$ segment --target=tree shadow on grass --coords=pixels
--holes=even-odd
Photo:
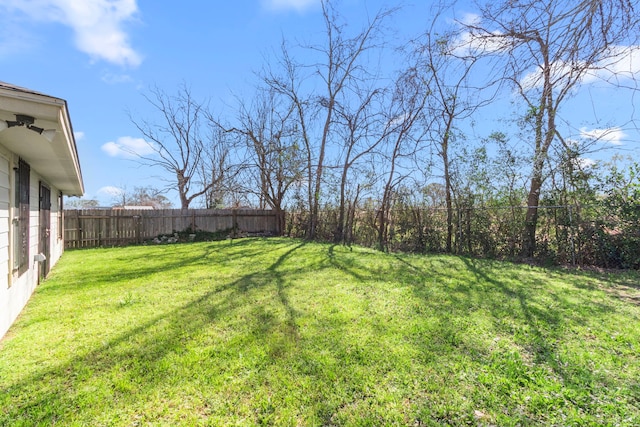
[[[307,245],[299,241],[281,239],[255,245],[255,240],[192,246],[194,253],[182,253],[180,248],[156,252],[161,270],[169,275],[182,269],[216,269],[226,261],[241,269],[239,277],[203,284],[201,293],[120,333],[108,334],[95,348],[0,389],[0,424],[48,425],[53,424],[202,424],[294,422],[327,425],[361,419],[363,424],[479,423],[472,414],[490,399],[501,399],[504,411],[519,411],[523,404],[516,395],[521,392],[535,392],[541,388],[533,374],[538,365],[548,366],[568,385],[595,387],[598,380],[588,376],[588,361],[579,361],[568,369],[556,344],[564,337],[566,322],[587,322],[586,313],[605,316],[607,307],[594,305],[590,312],[571,310],[576,305],[560,295],[541,298],[546,286],[540,274],[520,277],[506,266],[457,257],[383,256],[375,252],[342,250],[335,246]],[[131,264],[120,273],[132,277],[157,274],[157,266],[141,254],[123,259]],[[492,340],[477,336],[482,315],[489,317],[491,332],[501,335],[507,345],[492,349]],[[532,357],[530,367],[508,350],[517,347]],[[476,376],[475,383],[460,383],[463,375]],[[407,418],[385,419],[398,411]],[[322,273],[323,282],[314,283],[313,276]]]
[[[614,297],[626,303],[630,303],[640,307],[640,272],[636,270],[626,270],[608,271],[594,268],[583,270],[575,270],[571,272],[577,277],[587,279],[579,283],[575,286],[592,290],[601,290]]]
[[[573,336],[575,325],[584,325],[614,312],[613,305],[589,299],[589,293],[566,286],[557,289],[548,285],[553,281],[560,280],[564,283],[571,283],[570,276],[563,274],[561,278],[554,271],[538,270],[529,277],[511,271],[509,263],[489,262],[462,257],[461,260],[478,281],[490,284],[493,288],[508,297],[512,309],[512,315],[522,320],[523,329],[515,330],[506,321],[504,325],[497,324],[504,332],[513,336],[514,342],[522,347],[523,356],[532,364],[548,366],[561,380],[565,387],[575,387],[580,388],[597,385],[597,381],[589,365],[578,366],[572,361],[567,361],[563,353],[567,338]],[[504,312],[502,305],[493,301],[489,307],[498,323]]]
[[[571,404],[589,412],[595,408],[589,392],[615,380],[613,376],[603,371],[595,373],[591,361],[568,347],[576,338],[575,326],[597,324],[598,320],[616,311],[610,303],[589,300],[589,293],[568,286],[552,287],[546,278],[564,281],[568,279],[538,269],[529,274],[511,264],[459,257],[425,256],[417,264],[413,256],[393,255],[394,264],[390,262],[377,270],[377,280],[394,279],[394,286],[408,287],[423,302],[416,307],[416,315],[424,321],[417,321],[411,340],[423,351],[425,360],[440,361],[445,365],[455,360],[468,360],[478,371],[480,386],[498,390],[502,387],[510,393],[548,393],[547,386],[562,389],[558,397],[548,399],[556,404],[566,405],[566,399],[575,399]],[[332,264],[364,283],[372,280],[363,261],[347,254],[343,260],[332,246],[327,252]],[[490,327],[482,326],[483,319],[490,319]],[[485,386],[481,377],[494,378]],[[495,338],[478,336],[484,333],[493,333]],[[441,422],[452,422],[442,417]],[[513,398],[507,397],[505,403]]]
[[[509,269],[508,264],[492,262],[487,263],[468,258],[461,258],[468,269],[480,280],[490,284],[496,289],[510,297],[512,306],[518,308],[516,315],[523,320],[520,329],[511,329],[508,322],[498,327],[511,336],[520,349],[519,353],[526,365],[525,377],[531,386],[547,393],[549,384],[557,383],[560,387],[555,398],[548,398],[547,402],[555,401],[555,406],[569,404],[587,413],[597,413],[603,405],[597,400],[603,397],[597,395],[617,381],[618,374],[606,368],[593,369],[604,361],[610,361],[610,352],[628,351],[625,346],[602,341],[596,346],[585,345],[585,341],[597,340],[597,336],[591,336],[589,324],[596,329],[600,327],[600,320],[616,313],[616,306],[600,296],[592,297],[591,289],[574,285],[582,279],[565,273],[559,276],[555,270],[535,272],[533,280],[516,276],[512,284],[500,279],[505,276],[501,269]],[[497,323],[502,309],[494,305],[492,312]],[[547,282],[560,280],[566,285],[556,288],[548,285]],[[545,368],[550,370],[551,375],[545,373]],[[619,389],[620,383],[612,388]]]
[[[44,425],[76,423],[90,425],[130,423],[128,408],[136,406],[139,399],[152,398],[158,393],[170,393],[169,385],[176,380],[176,364],[189,364],[201,378],[186,378],[195,384],[219,381],[238,367],[231,366],[238,361],[236,354],[230,362],[227,351],[241,352],[242,342],[226,343],[210,329],[218,327],[239,328],[246,337],[269,335],[281,322],[259,306],[249,312],[240,309],[247,304],[246,295],[260,287],[274,287],[277,298],[287,314],[285,321],[287,334],[296,337],[295,310],[289,302],[286,290],[286,280],[280,269],[290,256],[306,244],[300,242],[278,243],[266,249],[285,251],[265,270],[257,270],[224,284],[212,286],[210,290],[172,311],[162,313],[112,338],[105,339],[98,348],[74,357],[65,363],[38,372],[18,383],[5,385],[0,391],[8,399],[1,399],[0,425]],[[211,268],[210,262],[203,262],[209,251],[221,252],[220,246],[213,246],[178,261],[175,252],[168,251],[165,255],[158,254],[167,271],[178,267],[207,265]],[[136,422],[152,422],[167,415],[168,408],[151,408],[147,414],[142,406],[137,408]],[[143,257],[132,264],[131,271],[122,273],[132,277],[159,272],[155,267],[145,267]],[[100,408],[104,401],[112,402],[114,411],[109,414],[94,413],[91,408],[94,404]],[[238,248],[246,246],[252,248],[251,242],[234,241],[229,256],[241,256]],[[191,340],[204,334],[210,345],[190,348]],[[245,251],[248,256],[260,255],[263,249]],[[187,352],[192,353],[186,363],[183,358]],[[10,396],[20,396],[20,400],[12,400]],[[241,327],[235,324],[245,322],[249,324]],[[217,365],[225,357],[224,363]]]

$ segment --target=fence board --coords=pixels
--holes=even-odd
[[[84,248],[104,246],[118,246],[150,240],[160,235],[166,235],[184,231],[188,229],[207,232],[215,232],[234,229],[238,233],[263,233],[277,235],[281,234],[279,216],[275,211],[267,210],[236,209],[216,210],[201,209],[135,210],[88,209],[90,210],[65,210],[65,248]]]

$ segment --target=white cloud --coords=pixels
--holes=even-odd
[[[581,83],[586,84],[592,83],[600,80],[615,83],[622,79],[630,79],[640,75],[640,46],[613,46],[603,56],[606,58],[592,65],[582,76]],[[574,72],[581,72],[581,68],[585,67],[585,63],[579,63],[576,68],[567,63],[559,61],[551,65],[551,76],[553,80],[557,80],[571,76]],[[519,83],[526,89],[532,89],[541,87],[543,82],[542,77],[542,68],[538,69],[525,75]]]
[[[114,142],[113,140],[102,145],[102,150],[112,157],[118,157],[133,158],[143,156],[147,156],[157,152],[153,145],[141,138],[135,138],[128,136],[120,137]]]
[[[607,81],[614,81],[618,79],[626,79],[633,78],[640,75],[640,46],[634,45],[632,46],[612,46],[604,56],[607,56],[606,60],[599,62],[584,80],[584,82],[591,82],[599,79]]]
[[[56,22],[70,27],[74,33],[75,45],[81,51],[88,54],[95,60],[102,60],[119,65],[137,67],[142,61],[142,57],[130,45],[128,35],[123,28],[123,24],[134,19],[138,10],[136,0],[4,0],[2,6],[10,12],[17,11],[22,12],[28,19],[44,22]]]
[[[404,113],[395,117],[388,121],[387,126],[388,128],[392,128],[400,126],[404,124],[406,120],[410,119],[410,114],[408,113]]]
[[[542,87],[543,83],[544,83],[542,70],[539,66],[535,71],[527,73],[520,81],[520,85],[526,90],[530,90]],[[557,62],[550,65],[550,73],[551,79],[555,81],[559,80],[561,76],[569,76],[571,72],[571,67],[562,62]]]
[[[595,129],[589,130],[584,127],[580,129],[581,138],[588,139],[608,143],[614,145],[622,145],[624,140],[627,136],[620,127],[615,127],[604,129]]]
[[[74,133],[74,137],[76,140],[80,140],[84,139],[85,135],[85,133],[81,131],[77,131],[75,132]]]
[[[115,197],[120,195],[124,193],[125,190],[122,189],[114,186],[104,186],[106,187],[102,187],[96,192],[100,195],[106,195],[111,197]]]
[[[481,53],[486,54],[497,54],[506,51],[512,44],[511,39],[503,36],[501,32],[485,33],[469,31],[462,33],[450,42],[449,49],[452,54],[460,57],[464,57],[468,55]],[[463,19],[473,19],[473,15],[469,15]],[[466,25],[474,25],[474,22],[467,22]]]
[[[576,165],[579,169],[583,170],[591,167],[595,165],[596,161],[592,159],[579,157],[575,159]]]
[[[114,157],[118,156],[121,152],[121,148],[120,147],[117,143],[113,142],[108,142],[101,146],[103,151],[105,151],[109,156]]]
[[[465,26],[478,26],[481,22],[482,19],[480,15],[473,13],[464,13],[462,18],[458,21]]]
[[[309,9],[314,6],[319,4],[321,2],[318,0],[263,0],[262,3],[265,8],[272,10],[279,11],[284,10],[293,9],[299,12],[302,12]]]
[[[623,46],[615,45],[609,47],[600,55],[603,59],[589,65],[589,69],[585,70],[586,62],[571,63],[560,61],[551,64],[551,79],[556,80],[562,80],[575,77],[576,73],[580,74],[581,83],[585,84],[592,83],[599,80],[616,83],[623,79],[633,79],[640,75],[640,45]],[[459,34],[451,43],[449,47],[452,54],[463,57],[472,53],[499,54],[507,51],[513,44],[513,40],[499,31],[490,32],[481,28],[481,16],[467,12],[457,22],[465,31]],[[525,90],[540,88],[543,82],[542,66],[538,67],[521,77],[520,84]]]

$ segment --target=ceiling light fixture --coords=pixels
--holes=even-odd
[[[34,125],[35,118],[31,116],[20,114],[16,114],[16,120],[14,121],[6,120],[5,123],[8,128],[19,126],[23,126],[37,133],[43,135],[50,143],[54,138],[56,133],[55,129],[47,129],[41,128]],[[0,124],[0,129],[4,125]]]

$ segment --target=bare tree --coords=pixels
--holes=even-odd
[[[301,149],[298,144],[298,124],[295,119],[296,105],[272,89],[258,90],[252,104],[248,107],[241,101],[237,119],[238,126],[226,130],[239,136],[246,148],[247,160],[245,167],[246,176],[250,176],[250,181],[246,183],[258,197],[261,209],[266,204],[277,212],[280,220],[280,230],[284,230],[284,208],[285,198],[292,185],[302,179],[304,161],[301,156]]]
[[[311,96],[305,94],[301,88],[305,78],[302,74],[300,65],[296,63],[290,54],[286,44],[283,40],[278,65],[281,69],[275,72],[270,63],[262,78],[264,84],[274,96],[282,97],[291,107],[291,120],[295,123],[293,127],[295,131],[293,137],[298,141],[297,145],[302,151],[301,156],[305,165],[301,168],[301,181],[306,182],[307,194],[307,206],[311,207],[314,199],[313,192],[313,160],[314,150],[312,144],[312,130],[315,113],[315,105],[312,101]],[[311,238],[310,228],[308,223],[306,232],[307,238]]]
[[[424,36],[424,41],[418,44],[416,51],[420,70],[428,81],[430,92],[426,117],[428,121],[425,127],[441,161],[444,183],[445,200],[447,217],[446,252],[452,252],[453,223],[453,191],[451,173],[451,146],[455,141],[461,123],[471,118],[478,109],[488,104],[491,100],[490,93],[483,99],[480,94],[493,86],[486,80],[481,86],[471,82],[471,76],[478,61],[477,57],[471,56],[459,57],[451,50],[455,48],[455,41],[459,36],[455,30],[442,32],[436,30],[436,23],[439,23],[440,13],[436,13],[432,26]]]
[[[326,46],[314,47],[324,55],[325,61],[317,70],[323,81],[326,91],[324,96],[319,99],[324,113],[324,122],[321,135],[314,180],[315,186],[311,208],[310,227],[310,238],[315,237],[317,224],[324,164],[324,160],[336,109],[343,92],[352,81],[357,81],[364,78],[368,72],[365,67],[361,66],[359,61],[366,51],[379,47],[377,41],[384,19],[393,13],[393,10],[381,11],[368,22],[361,32],[350,38],[345,36],[344,31],[345,27],[339,23],[339,17],[329,1],[322,1],[323,16],[325,23],[326,39]]]
[[[163,191],[151,186],[135,186],[131,192],[125,187],[121,189],[120,193],[114,197],[114,207],[135,206],[151,206],[155,209],[169,209],[172,205],[171,201],[163,194]]]
[[[534,0],[517,1],[505,0],[498,2],[488,2],[480,7],[479,19],[460,23],[468,30],[468,47],[477,52],[494,55],[500,62],[502,76],[519,95],[526,105],[526,117],[532,131],[532,168],[529,185],[522,255],[529,257],[534,255],[536,247],[536,234],[540,194],[545,177],[543,170],[553,143],[562,143],[563,139],[558,137],[561,133],[558,124],[562,108],[578,86],[588,79],[606,78],[614,74],[616,66],[635,49],[640,35],[636,3],[625,0],[587,0],[576,2],[553,0],[542,2]]]
[[[334,233],[334,243],[345,243],[351,233],[349,224],[352,224],[352,211],[359,196],[361,188],[359,184],[352,185],[355,189],[351,203],[347,207],[347,192],[352,168],[366,157],[370,157],[393,129],[393,124],[386,121],[383,112],[383,104],[386,90],[379,88],[361,88],[356,84],[352,94],[353,101],[338,104],[335,113],[336,117],[335,122],[336,132],[341,142],[340,152],[341,162],[337,167],[340,171],[339,186],[338,216]]]
[[[203,195],[218,182],[214,179],[203,179],[210,175],[206,168],[219,166],[206,164],[208,154],[219,141],[214,140],[207,132],[208,123],[206,105],[194,98],[189,88],[182,84],[176,95],[170,95],[158,88],[152,89],[150,95],[145,97],[160,115],[159,122],[153,122],[132,118],[131,120],[141,133],[152,149],[153,153],[149,155],[137,155],[141,164],[162,169],[174,176],[171,188],[177,189],[182,209],[187,209],[193,200]],[[204,172],[204,176],[198,174]]]
[[[95,199],[73,198],[66,197],[64,201],[64,209],[94,209],[100,207],[99,201]]]
[[[387,155],[389,167],[384,184],[382,199],[376,216],[378,236],[378,246],[380,250],[388,250],[388,235],[390,212],[394,193],[399,184],[408,177],[408,173],[399,173],[402,160],[412,157],[423,138],[423,129],[419,130],[418,124],[423,118],[424,110],[429,94],[425,81],[415,68],[411,68],[400,75],[395,84],[392,101],[387,113],[387,121],[391,129],[385,133],[385,144],[389,151]]]
[[[232,184],[234,178],[238,173],[240,166],[230,160],[230,152],[234,144],[227,132],[219,125],[220,121],[207,113],[208,121],[208,138],[204,143],[199,166],[196,175],[198,178],[198,187],[204,189],[204,200],[205,208],[210,209],[218,208],[224,204],[225,196],[238,191],[238,186]]]
[[[278,76],[270,72],[265,78],[270,87],[289,98],[295,110],[299,126],[300,137],[307,156],[306,174],[310,214],[306,238],[312,239],[316,236],[327,152],[333,136],[336,110],[348,91],[355,81],[362,81],[370,76],[370,70],[363,63],[366,53],[381,47],[383,21],[393,13],[393,9],[380,11],[365,23],[362,29],[353,36],[347,35],[347,28],[330,0],[321,0],[324,25],[325,42],[319,45],[305,46],[304,49],[319,56],[317,62],[303,65],[297,64],[284,44],[280,61],[284,75]],[[312,70],[306,78],[320,78],[319,90],[312,95],[304,94],[302,89],[306,83],[300,73],[301,69]]]

